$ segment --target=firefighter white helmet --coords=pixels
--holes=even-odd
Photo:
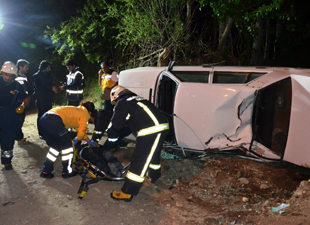
[[[16,65],[12,62],[11,61],[7,61],[2,65],[1,72],[2,72],[10,74],[15,74],[13,75],[17,76],[17,69]]]
[[[124,91],[125,89],[126,91],[126,88],[122,86],[116,86],[111,90],[110,94],[111,104],[114,105],[115,105],[117,101],[120,96],[120,92]]]

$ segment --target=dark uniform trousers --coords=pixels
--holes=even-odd
[[[137,195],[139,191],[143,184],[144,179],[147,172],[149,176],[154,182],[161,177],[160,161],[160,157],[163,143],[169,131],[170,130],[164,130],[157,133],[151,134],[144,136],[137,137],[136,146],[131,158],[131,163],[130,168],[126,176],[124,184],[121,190],[126,194]],[[151,165],[160,166],[154,170]]]
[[[18,124],[17,129],[16,140],[18,140],[18,141],[23,139],[24,137],[24,135],[22,131],[22,127],[26,116],[26,110],[23,110],[25,111],[21,114],[18,114]]]
[[[41,133],[40,129],[39,128],[39,121],[40,119],[44,114],[45,113],[51,109],[52,109],[52,99],[37,99],[35,102],[38,112],[37,121],[37,123],[39,135],[44,136]]]
[[[0,106],[0,134],[1,156],[1,163],[4,164],[11,164],[11,163],[13,156],[13,149],[16,136],[16,132],[18,125],[18,115],[16,112],[16,105],[12,105],[14,106]]]
[[[54,170],[54,163],[61,152],[62,158],[62,172],[66,174],[72,172],[72,168],[73,150],[71,137],[62,120],[60,116],[50,112],[48,112],[43,115],[39,121],[39,129],[47,144],[50,148],[44,163],[43,172],[50,173]]]

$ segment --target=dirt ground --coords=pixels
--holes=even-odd
[[[200,158],[192,154],[186,159],[179,154],[173,155],[169,152],[162,152],[162,176],[155,185],[146,180],[139,194],[130,202],[116,201],[110,198],[110,192],[121,188],[123,181],[100,181],[92,185],[83,199],[79,201],[77,192],[81,182],[80,175],[66,180],[61,177],[61,161],[57,160],[55,166],[55,177],[51,179],[44,179],[39,176],[48,148],[45,141],[39,139],[36,126],[36,111],[30,111],[27,116],[23,129],[25,136],[31,143],[24,145],[15,144],[14,150],[13,167],[12,171],[0,170],[0,225],[22,225],[26,224],[37,225],[83,225],[118,224],[122,225],[143,224],[172,224],[176,225],[181,224],[273,224],[277,225],[294,224],[302,225],[310,224],[310,183],[308,176],[303,176],[293,171],[278,166],[273,166],[249,160],[234,157],[212,156]],[[120,149],[114,153],[124,164],[128,163],[135,144],[131,142],[128,147]],[[277,207],[282,203],[290,204],[288,211],[280,215],[272,212],[272,207]]]

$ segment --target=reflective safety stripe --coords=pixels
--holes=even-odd
[[[156,165],[154,164],[150,164],[149,167],[150,168],[154,170],[157,170],[161,168],[161,164]]]
[[[6,158],[12,158],[13,156],[13,150],[6,150],[8,151],[1,150],[1,157]]]
[[[111,128],[112,127],[112,123],[110,122],[107,129]]]
[[[50,148],[49,151],[51,153],[55,156],[57,157],[59,154],[60,153],[56,150],[52,148]]]
[[[57,158],[54,156],[49,152],[48,152],[46,157],[53,162],[55,162]]]
[[[148,164],[149,165],[155,151],[158,145],[159,140],[161,136],[161,133],[159,133],[156,138],[152,147],[149,155],[148,156],[147,160],[141,173],[141,176],[145,174],[148,168]]]
[[[70,148],[62,150],[62,154],[64,155],[65,154],[72,153],[73,151],[73,147],[70,147]]]
[[[144,181],[144,177],[139,176],[129,171],[128,170],[126,177],[131,180],[141,183]]]
[[[108,138],[108,141],[114,142],[118,141],[118,138]]]
[[[66,90],[68,93],[73,94],[82,94],[83,92],[83,90]]]
[[[95,134],[102,134],[104,132],[100,131],[94,131]]]
[[[140,102],[137,103],[137,104],[144,109],[145,112],[150,116],[153,121],[155,125],[159,125],[159,123],[157,119],[154,115],[149,109],[147,106]]]
[[[70,154],[62,156],[62,161],[64,161],[69,160],[73,158],[73,154]]]
[[[129,120],[130,116],[129,112],[127,116],[126,115],[126,120]]]
[[[169,128],[169,124],[167,123],[163,123],[165,124],[159,124],[161,125],[154,126],[140,130],[137,135],[137,137],[142,136],[143,136],[159,132],[164,130],[168,130]]]

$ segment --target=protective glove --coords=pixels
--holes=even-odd
[[[79,141],[78,142],[77,137],[76,137],[72,140],[74,141],[74,145],[76,145]]]
[[[96,147],[95,142],[92,140],[91,140],[87,143],[90,145]]]

